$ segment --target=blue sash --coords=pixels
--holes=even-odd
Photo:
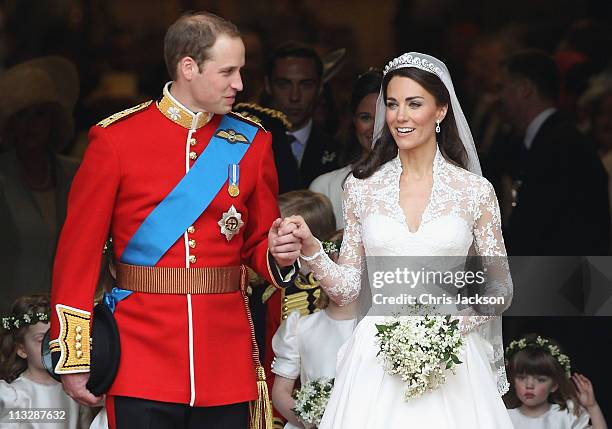
[[[238,164],[248,149],[257,131],[257,127],[225,114],[208,145],[189,171],[174,188],[147,217],[129,241],[121,257],[121,262],[133,265],[154,266],[165,253],[204,212],[227,180],[227,169],[229,164]],[[239,142],[232,142],[228,139],[226,130],[232,130],[246,137],[247,143]]]
[[[133,291],[117,288],[119,287],[113,287],[110,293],[105,291],[103,295],[103,302],[109,309],[113,314],[117,304],[121,301],[126,298],[133,293]]]

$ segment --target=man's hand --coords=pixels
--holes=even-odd
[[[278,218],[273,223],[270,229],[268,237],[268,244],[270,252],[276,261],[279,267],[283,268],[284,267],[290,266],[296,261],[300,254],[301,248],[301,241],[291,233],[296,229],[296,225]]]
[[[87,390],[86,385],[89,379],[89,373],[78,373],[74,374],[66,374],[60,375],[65,393],[73,399],[82,405],[91,407],[102,405],[105,396],[96,396]]]

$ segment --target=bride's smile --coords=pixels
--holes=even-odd
[[[435,135],[436,121],[441,121],[446,112],[446,106],[438,106],[434,97],[420,85],[412,79],[400,76],[395,76],[388,82],[385,119],[394,140],[401,150],[412,149],[422,146],[434,147],[436,140]]]

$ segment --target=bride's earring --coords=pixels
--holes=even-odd
[[[440,125],[440,121],[438,120],[436,120],[436,125],[435,132],[439,134],[441,130]]]

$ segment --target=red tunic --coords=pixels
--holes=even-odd
[[[91,312],[100,266],[101,251],[110,231],[113,238],[115,256],[119,261],[128,241],[149,214],[183,177],[194,162],[189,153],[202,154],[223,116],[214,115],[210,122],[192,133],[197,142],[191,146],[187,139],[189,130],[163,114],[155,102],[147,107],[105,127],[95,126],[90,131],[90,144],[72,186],[69,198],[67,218],[59,242],[53,275],[52,308],[60,304]],[[203,406],[221,405],[252,400],[257,398],[256,379],[252,354],[251,331],[241,293],[190,295],[160,295],[135,292],[118,304],[115,313],[121,339],[121,357],[118,374],[108,394]],[[165,254],[156,265],[163,267],[191,267],[248,265],[271,281],[267,260],[267,234],[272,223],[279,215],[277,205],[277,176],[272,154],[270,134],[259,128],[240,164],[239,195],[232,198],[227,191],[227,183],[193,225]],[[245,223],[237,235],[228,242],[217,223],[233,204]],[[59,330],[57,314],[52,311],[51,338],[58,338]]]

